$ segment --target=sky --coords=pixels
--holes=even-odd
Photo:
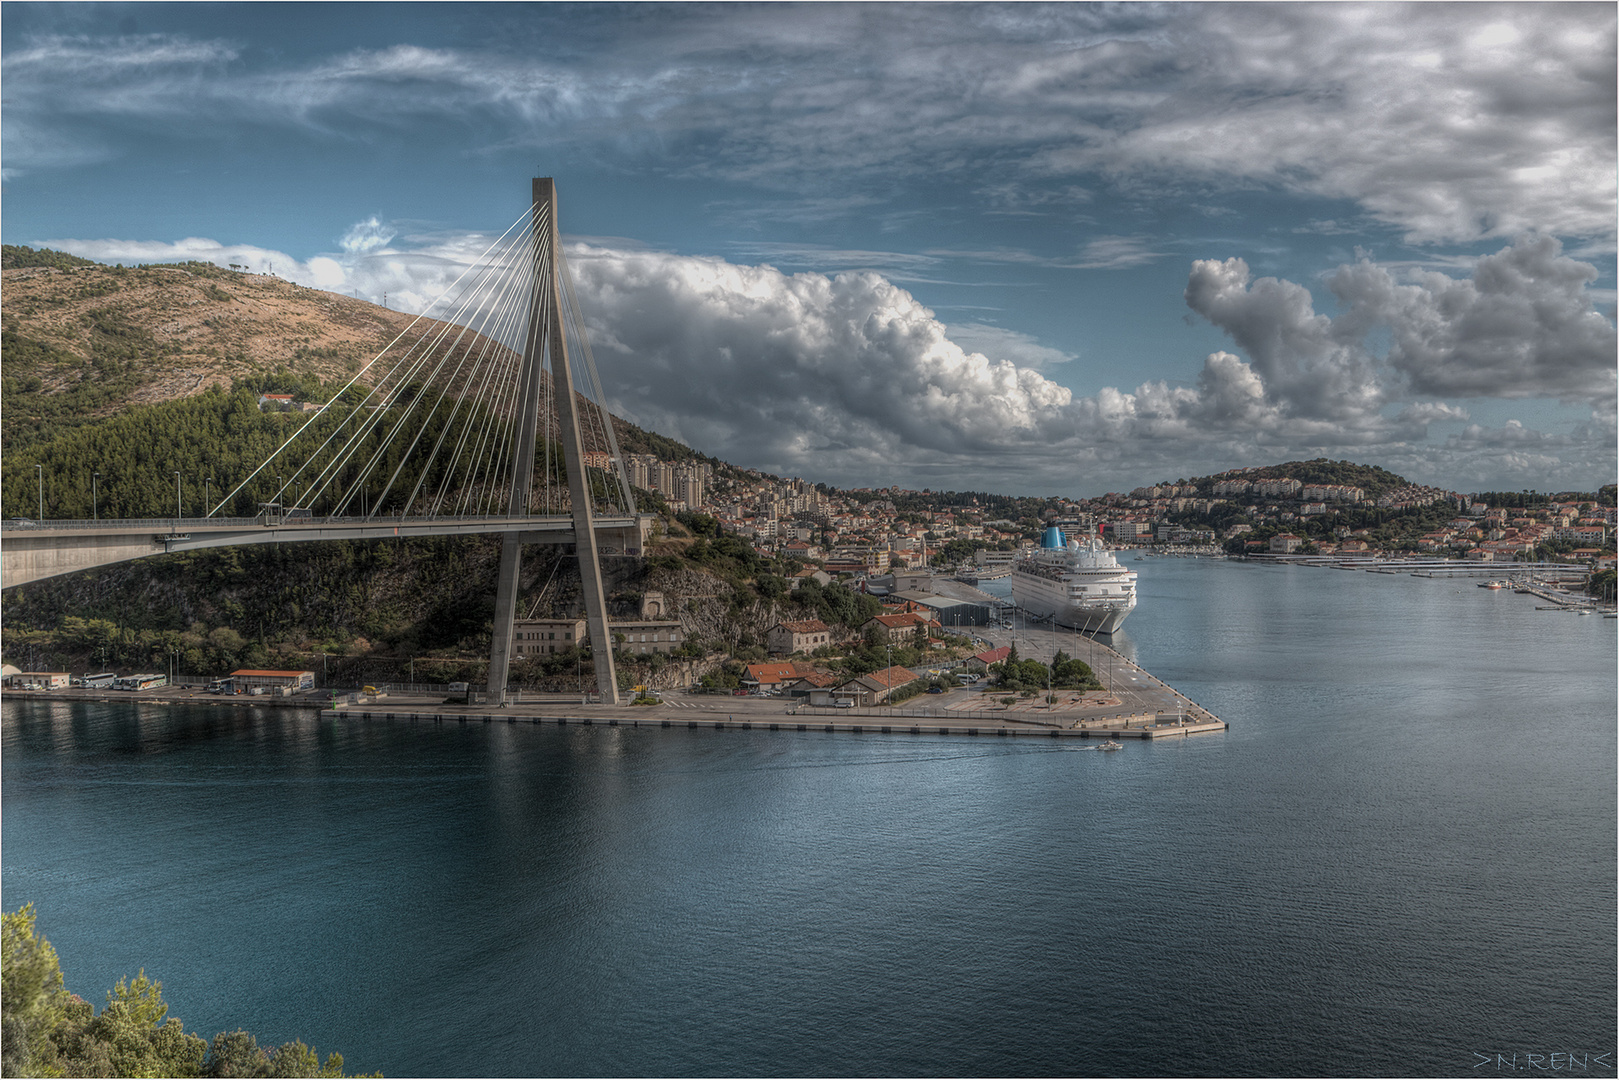
[[[609,404],[618,414],[732,463],[834,484],[1084,496],[1248,466],[1319,457],[1357,461],[1458,491],[1591,489],[1616,480],[1616,7],[1612,4],[881,5],[7,4],[0,8],[0,230],[6,243],[54,247],[112,264],[205,259],[418,311],[526,208],[532,176],[557,178],[560,222]]]

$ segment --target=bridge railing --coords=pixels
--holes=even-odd
[[[161,518],[127,519],[102,518],[98,519],[39,519],[8,518],[3,522],[5,530],[94,529],[152,529],[217,527],[226,526],[250,526],[260,521],[258,517],[242,518],[238,517],[184,518],[165,517]]]
[[[416,524],[430,525],[450,521],[467,523],[518,521],[540,523],[571,522],[571,515],[549,515],[461,517],[456,515],[420,516],[409,517],[375,516],[368,519],[360,516],[315,516],[284,519],[275,526],[266,526],[262,517],[226,517],[188,518],[158,517],[138,519],[43,519],[10,518],[3,522],[3,530],[148,530],[177,531],[229,527],[263,527],[288,528],[335,525],[342,526],[394,526]],[[612,516],[598,516],[598,525],[615,520]]]

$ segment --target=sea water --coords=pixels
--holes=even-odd
[[[263,1044],[298,1039],[387,1075],[1486,1075],[1536,1068],[1612,1076],[1616,1006],[1615,621],[1535,610],[1535,599],[1450,581],[1192,559],[1142,560],[1141,599],[1117,647],[1231,724],[1230,731],[1094,754],[1073,743],[984,738],[323,720],[299,710],[6,702],[3,712],[3,892],[7,911],[31,901],[75,991],[99,1003],[113,982],[144,967],[190,1031],[250,1030]]]

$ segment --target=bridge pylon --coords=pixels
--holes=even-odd
[[[593,501],[584,461],[584,447],[563,323],[562,288],[556,185],[551,177],[533,179],[532,198],[532,243],[534,279],[519,385],[521,412],[508,514],[514,517],[528,512],[546,358],[549,354],[578,557],[598,691],[603,703],[618,704],[618,694],[595,529]],[[509,532],[504,535],[497,590],[487,690],[491,704],[505,705],[521,565],[521,542],[519,533]],[[604,414],[603,425],[611,424]]]

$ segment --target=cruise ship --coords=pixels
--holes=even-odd
[[[1014,602],[1031,616],[1090,633],[1110,634],[1117,630],[1136,604],[1137,573],[1122,566],[1098,538],[1067,541],[1059,528],[1046,529],[1039,550],[1014,564],[1011,589]]]

